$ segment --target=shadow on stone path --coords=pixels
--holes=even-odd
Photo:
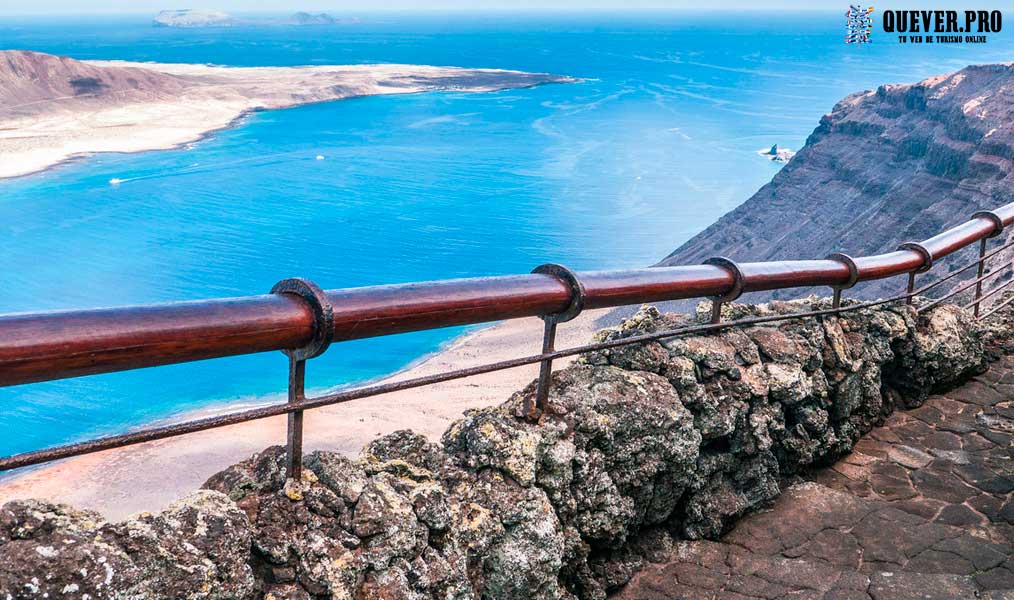
[[[765,600],[781,598],[824,600],[944,600],[972,598],[1014,599],[1014,374],[1014,356],[993,364],[988,372],[945,395],[931,397],[921,408],[897,411],[834,466],[812,472],[788,486],[770,509],[747,516],[719,541],[689,541],[677,543],[672,553],[644,569],[614,598],[625,600]]]

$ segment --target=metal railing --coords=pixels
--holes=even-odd
[[[916,309],[922,312],[974,287],[973,298],[967,306],[977,318],[988,318],[1014,299],[1005,299],[981,314],[982,303],[1014,284],[1014,277],[983,294],[983,283],[1013,269],[1010,261],[987,273],[986,262],[1014,246],[1014,241],[988,251],[987,243],[1014,221],[1014,202],[993,211],[977,211],[970,220],[922,242],[905,242],[895,252],[855,258],[837,252],[821,260],[738,263],[723,257],[709,259],[703,265],[576,273],[559,265],[544,265],[525,275],[465,279],[323,291],[304,279],[285,279],[263,296],[93,310],[0,315],[0,386],[4,386],[281,349],[290,359],[287,403],[114,435],[0,458],[0,471],[281,415],[288,415],[287,476],[299,477],[302,466],[302,428],[304,411],[343,402],[536,363],[541,368],[535,395],[526,399],[523,417],[537,421],[552,408],[548,398],[553,360],[569,356],[684,335],[800,318],[829,316],[899,301],[912,304],[914,299],[975,267],[976,277]],[[332,342],[538,315],[545,321],[542,352],[534,355],[420,377],[366,386],[310,398],[305,396],[305,362],[324,353]],[[712,298],[711,322],[555,350],[556,327],[589,309],[692,298]],[[832,287],[831,308],[722,322],[722,307],[744,293],[816,286]],[[859,283],[906,274],[909,280],[904,294],[872,301],[841,304],[842,293]],[[928,272],[938,260],[979,242],[977,259],[916,290],[916,275]]]

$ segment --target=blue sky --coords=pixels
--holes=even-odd
[[[294,12],[298,10],[326,11],[337,14],[364,13],[381,10],[410,10],[414,11],[437,10],[543,10],[557,11],[580,10],[712,10],[716,9],[735,10],[845,10],[850,0],[537,0],[372,0],[368,2],[343,0],[186,0],[178,5],[171,0],[46,0],[39,2],[20,0],[0,0],[0,14],[9,14],[153,13],[168,8],[214,9],[239,12]],[[975,8],[979,9],[1000,8],[1001,3],[996,1],[979,3],[960,0],[941,1],[929,0],[906,0],[890,2],[890,6],[870,0],[878,11],[888,8],[948,8],[952,9]]]

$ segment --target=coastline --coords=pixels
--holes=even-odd
[[[0,83],[15,87],[12,98],[5,98],[0,85],[0,180],[31,175],[99,153],[131,153],[176,149],[201,141],[222,130],[233,128],[252,113],[368,96],[447,91],[463,93],[488,92],[579,81],[570,77],[496,69],[478,69],[392,64],[274,67],[228,67],[178,63],[141,63],[121,61],[83,61],[32,52],[0,51],[0,59],[7,57],[23,70],[46,70],[48,79],[45,89],[33,89],[38,83],[0,70]],[[55,95],[50,88],[82,79],[101,81],[99,93]],[[32,93],[42,99],[18,103],[17,97]]]
[[[243,123],[252,113],[360,97],[441,91],[476,93],[580,81],[569,77],[517,71],[393,64],[286,67],[226,67],[195,64],[134,63],[119,61],[85,61],[26,51],[0,51],[0,179],[29,176],[103,152],[122,154],[183,148]],[[112,519],[159,508],[199,487],[209,476],[268,446],[285,443],[285,416],[70,459],[29,469],[0,480],[0,504],[15,498],[39,497],[99,511]],[[307,451],[322,447],[356,457],[362,446],[377,436],[408,427],[435,439],[466,409],[502,402],[537,376],[538,364],[314,410],[306,417],[305,442]],[[536,318],[475,328],[394,373],[359,385],[397,380],[537,353],[541,346],[542,322]],[[226,401],[157,420],[158,425],[285,401],[284,388],[261,396]],[[561,344],[582,344],[593,334],[598,314],[590,312],[561,329]],[[90,91],[78,94],[74,82],[86,81]],[[148,474],[165,474],[156,481]]]
[[[141,154],[149,152],[184,150],[192,146],[213,138],[217,133],[240,127],[252,114],[269,110],[284,110],[288,108],[294,108],[298,106],[291,106],[277,109],[249,109],[239,114],[228,124],[199,132],[193,139],[185,140],[162,146],[156,146],[135,150],[116,150],[84,151],[68,155],[56,161],[40,165],[32,170],[10,175],[6,175],[0,172],[0,182],[13,181],[40,175],[86,160],[98,154],[125,155]],[[33,168],[29,166],[22,164],[24,168]],[[2,151],[0,157],[3,157]]]
[[[136,513],[156,511],[201,486],[211,475],[269,446],[286,443],[286,417],[276,417],[78,457],[36,468],[0,481],[0,504],[16,499],[41,498],[99,512],[109,520],[119,520]],[[353,457],[372,439],[400,429],[412,429],[437,442],[445,429],[467,409],[492,405],[503,401],[537,377],[539,365],[531,365],[311,410],[306,415],[304,429],[305,452],[323,448]],[[465,333],[438,350],[373,383],[394,381],[534,354],[541,348],[542,321],[535,318],[511,320]],[[587,342],[608,317],[609,309],[588,311],[559,329],[558,346],[563,348]],[[222,411],[237,405],[219,404],[164,420],[170,422]],[[572,362],[573,358],[554,361],[555,370]],[[158,480],[145,474],[160,473]]]

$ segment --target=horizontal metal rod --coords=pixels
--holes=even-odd
[[[314,337],[314,316],[310,306],[294,295],[269,295],[230,299],[90,310],[0,315],[0,386],[4,386],[227,356],[302,347]],[[564,310],[570,303],[571,288],[563,281],[548,274],[528,274],[330,290],[325,293],[334,310],[334,341],[550,314]],[[585,289],[584,307],[590,309],[660,301],[725,296],[740,283],[730,270],[712,264],[577,273]],[[739,263],[744,292],[801,287],[842,285],[850,279],[849,268],[835,259]],[[997,226],[993,219],[980,216],[922,242],[935,260],[992,234]],[[925,263],[921,253],[911,249],[855,259],[860,282],[921,270]],[[1005,227],[1014,221],[1014,203],[994,210]]]
[[[1011,297],[996,305],[991,308],[990,310],[979,317],[980,320],[987,318],[991,316],[1003,308],[1011,304],[1014,300],[1014,296]]]
[[[985,300],[1007,289],[1014,282],[1014,278],[996,286],[988,292],[979,297],[978,299],[962,307],[966,309],[978,304],[981,304]]]
[[[1005,272],[1011,265],[1008,263],[1003,266],[981,277],[971,280],[948,291],[947,293],[924,306],[920,307],[920,311],[928,310],[940,304],[956,295],[973,287],[977,284],[981,283]],[[980,300],[991,295],[996,292],[991,292],[979,298]]]
[[[921,294],[946,282],[956,277],[962,273],[972,268],[1005,250],[1014,247],[1014,242],[1010,242],[989,252],[981,257],[966,265],[949,273],[949,274],[934,281],[921,288],[919,293]]]
[[[837,315],[908,299],[909,293],[884,299],[847,305],[842,307],[807,311],[785,315],[774,315],[690,326],[583,345],[566,349],[451,371],[392,382],[370,385],[312,398],[175,424],[152,428],[0,458],[0,471],[5,471],[147,442],[333,405],[359,399],[542,362],[590,352],[655,341],[685,335],[706,333],[733,328],[797,319]]]

